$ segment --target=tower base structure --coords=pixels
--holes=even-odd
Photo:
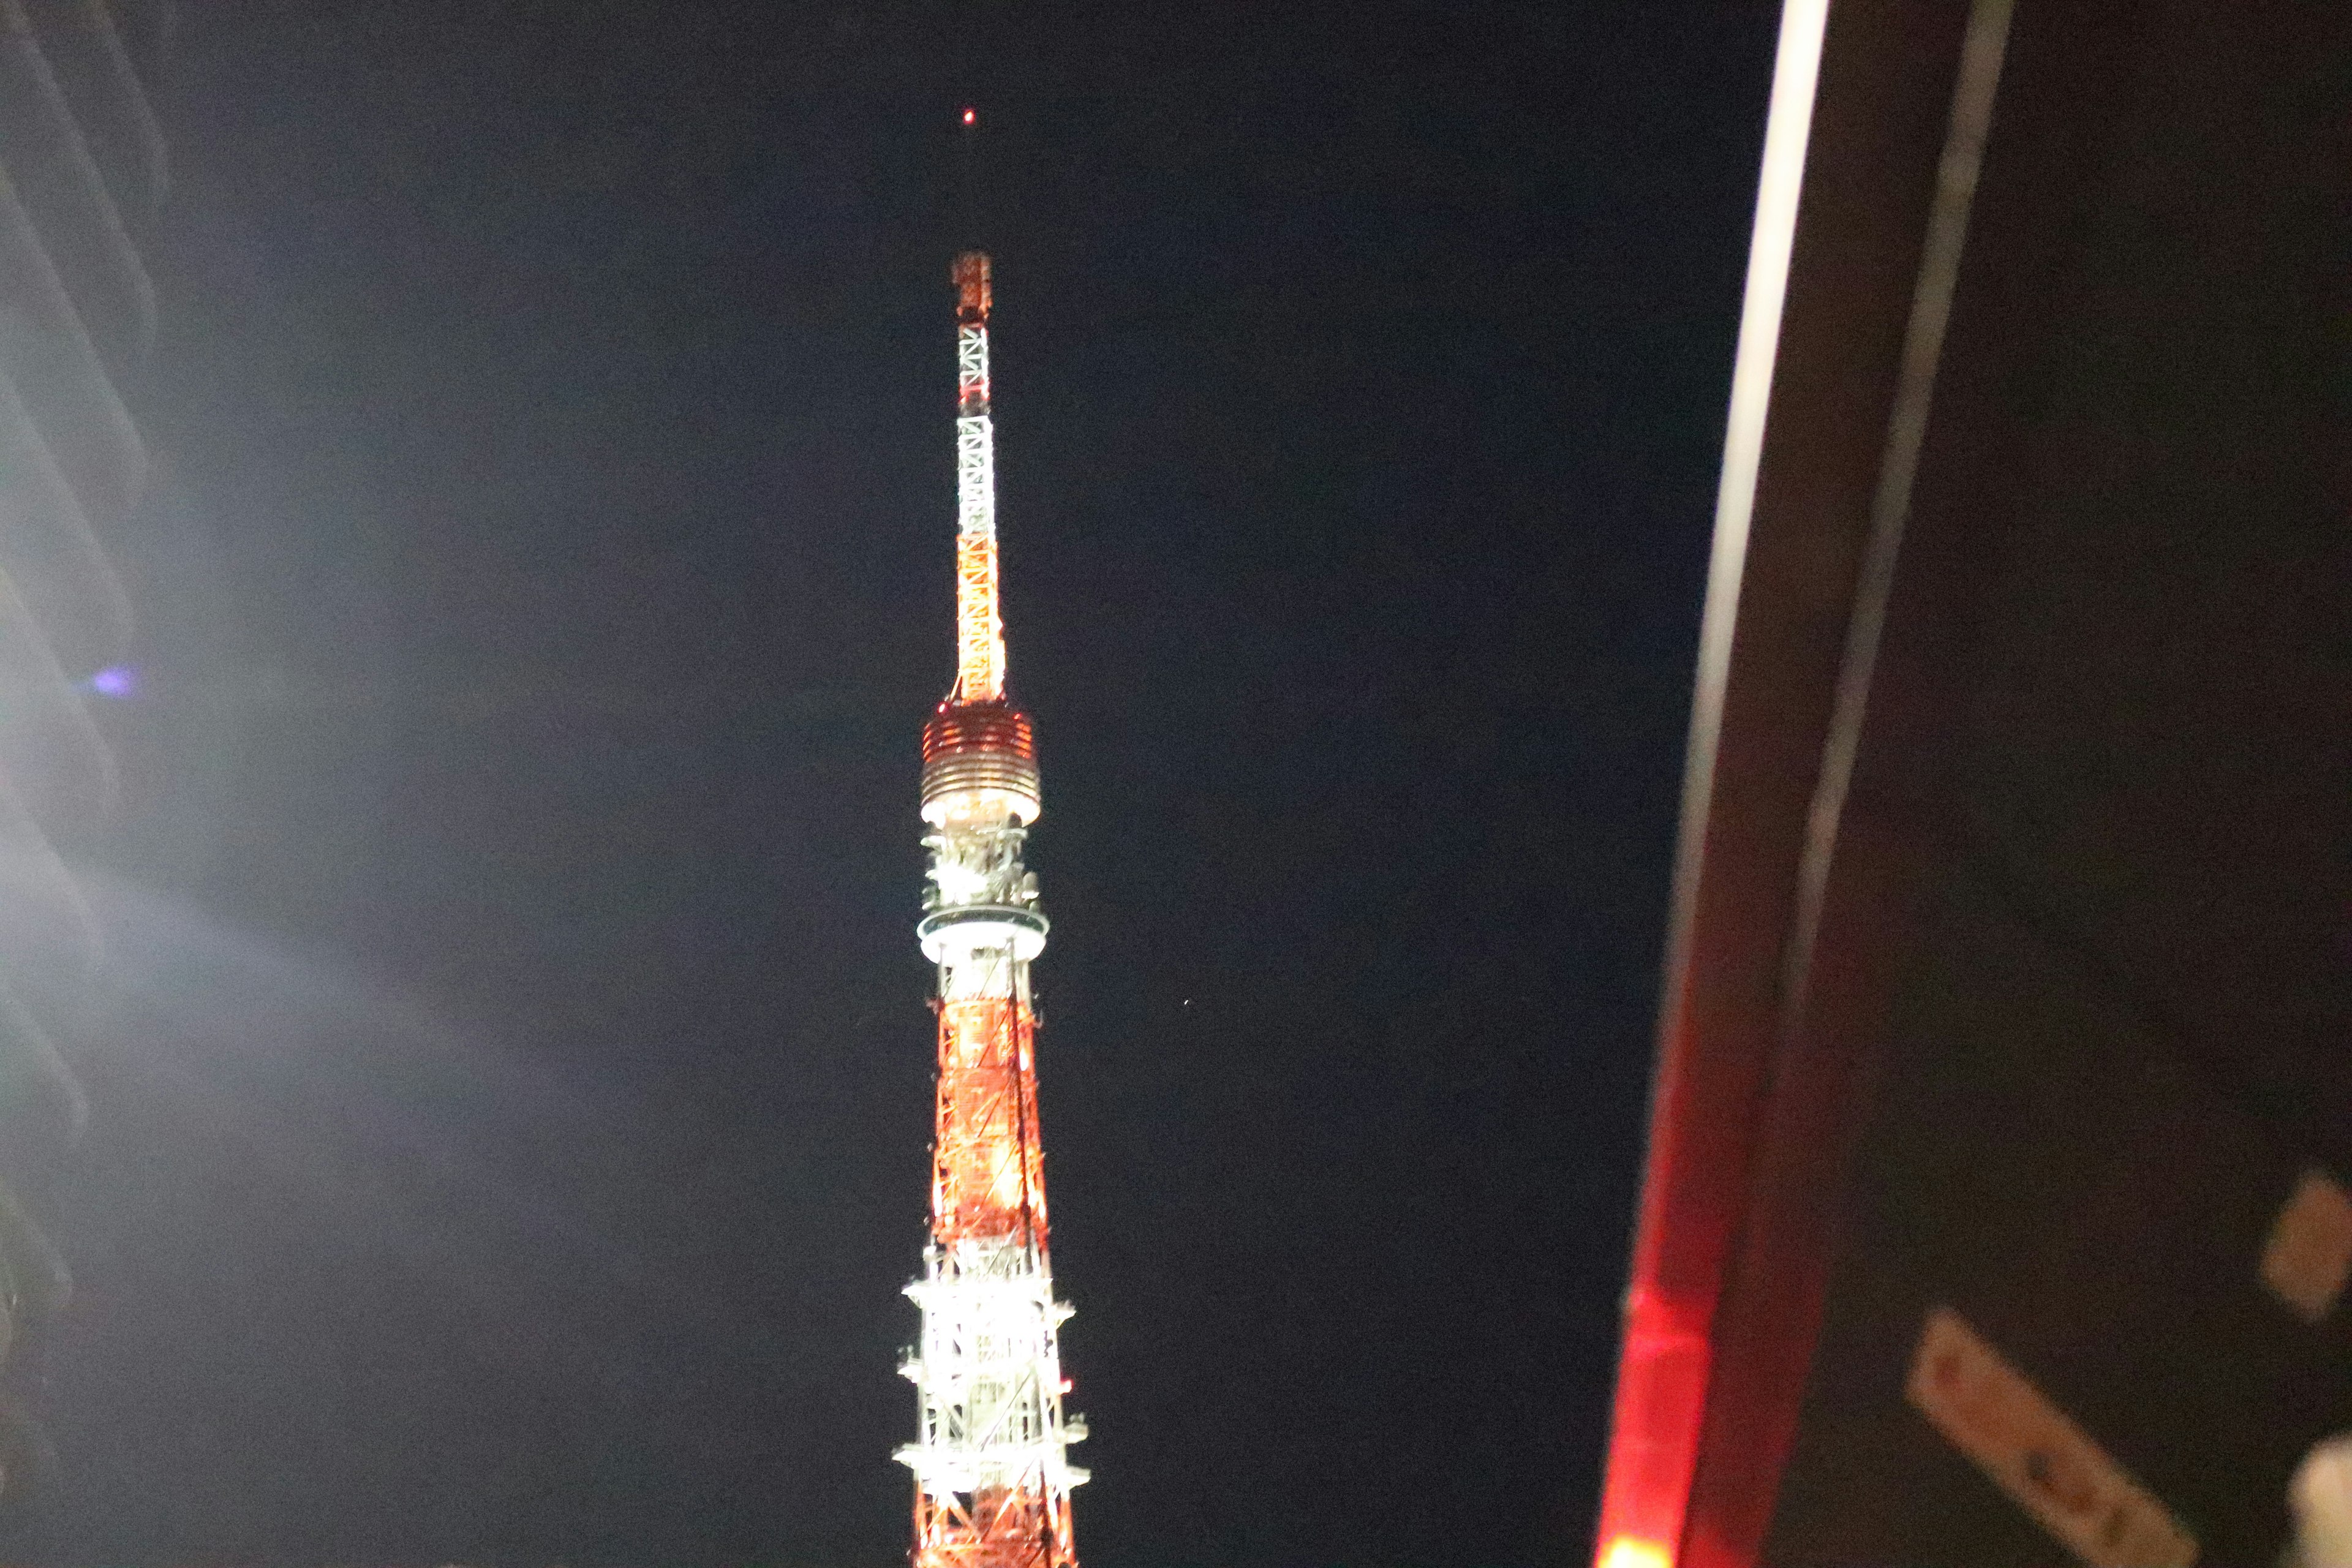
[[[1083,1418],[1062,1413],[1057,1330],[1071,1310],[1055,1299],[1047,1260],[1037,1248],[1013,1238],[968,1240],[926,1249],[925,1276],[905,1289],[923,1312],[922,1342],[900,1369],[922,1394],[922,1439],[899,1448],[898,1458],[916,1473],[914,1568],[1060,1568],[1076,1562],[1071,1530],[1070,1492],[1087,1474],[1066,1461],[1065,1446],[1086,1436]]]

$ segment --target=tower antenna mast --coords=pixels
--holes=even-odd
[[[1076,1568],[1069,1496],[1087,1473],[1067,1462],[1066,1447],[1087,1436],[1083,1418],[1065,1412],[1057,1333],[1071,1310],[1054,1297],[1036,1101],[1032,962],[1042,952],[1049,926],[1020,851],[1042,807],[1032,721],[1007,700],[996,538],[988,348],[990,258],[971,249],[957,256],[957,667],[953,686],[923,729],[920,804],[931,863],[918,942],[937,970],[938,1070],[929,1238],[921,1276],[906,1289],[921,1311],[920,1338],[899,1366],[919,1392],[919,1435],[897,1455],[914,1473],[912,1568]]]
[[[958,672],[950,701],[961,704],[995,703],[1003,700],[1005,653],[1000,607],[988,337],[992,296],[990,262],[986,253],[971,249],[957,257],[952,275],[958,296],[957,324],[958,407],[956,419]]]

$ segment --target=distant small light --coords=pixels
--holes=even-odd
[[[138,682],[135,673],[130,667],[115,666],[100,670],[91,676],[88,683],[91,690],[100,695],[115,699],[128,699],[135,694]]]
[[[961,119],[964,125],[971,125],[975,123],[976,115],[974,110],[967,107],[962,112]]]

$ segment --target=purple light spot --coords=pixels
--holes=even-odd
[[[89,684],[93,692],[110,698],[127,699],[134,695],[137,685],[136,674],[130,667],[115,666],[100,670],[90,677]]]

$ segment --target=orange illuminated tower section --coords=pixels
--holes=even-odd
[[[930,1235],[923,1275],[906,1289],[922,1311],[921,1339],[900,1365],[919,1392],[919,1434],[897,1455],[914,1472],[914,1568],[1055,1568],[1075,1564],[1069,1492],[1087,1476],[1066,1461],[1066,1447],[1086,1436],[1083,1419],[1064,1412],[1057,1331],[1071,1310],[1053,1296],[1036,1099],[1030,965],[1044,949],[1048,926],[1020,851],[1041,806],[1032,723],[1006,700],[995,526],[988,359],[989,258],[976,250],[958,257],[958,677],[923,730],[921,803],[931,881],[918,940],[938,971],[939,1052]]]

